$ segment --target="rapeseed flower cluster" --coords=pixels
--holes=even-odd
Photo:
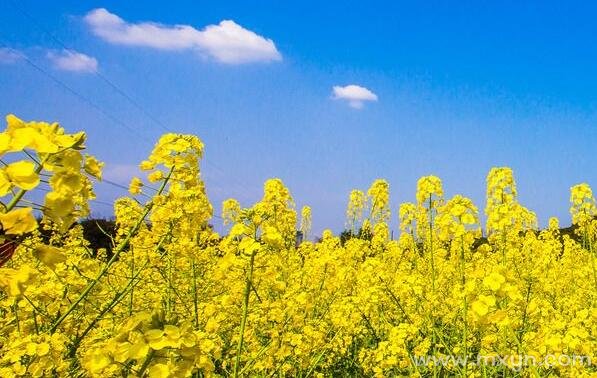
[[[76,220],[88,214],[88,201],[93,198],[92,179],[101,179],[102,162],[83,153],[85,134],[68,134],[57,124],[26,122],[9,115],[7,130],[0,134],[0,180],[2,243],[19,243],[14,254],[0,270],[0,377],[85,377],[322,376],[531,376],[552,374],[571,377],[596,375],[596,367],[587,364],[540,366],[453,364],[416,364],[418,357],[535,356],[582,355],[597,362],[597,276],[596,269],[597,211],[591,189],[586,183],[571,187],[571,210],[574,234],[561,234],[558,219],[552,218],[547,229],[539,231],[535,215],[519,203],[513,172],[507,168],[492,168],[487,181],[486,228],[482,230],[477,205],[462,195],[446,198],[439,177],[425,176],[417,183],[416,202],[399,205],[400,236],[392,238],[389,223],[392,218],[389,183],[376,179],[368,190],[351,191],[347,208],[347,232],[337,236],[327,229],[317,241],[311,241],[312,211],[307,205],[297,212],[292,194],[279,178],[266,181],[261,201],[245,206],[230,198],[221,205],[226,235],[217,234],[210,225],[214,213],[201,177],[202,142],[193,135],[165,134],[140,167],[145,175],[131,180],[130,195],[113,204],[117,228],[111,252],[92,250]],[[43,198],[43,205],[35,205],[35,198]]]

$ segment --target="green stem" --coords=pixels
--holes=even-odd
[[[269,340],[266,345],[262,347],[260,351],[249,361],[247,363],[240,373],[241,376],[246,372],[259,357],[268,349],[272,342],[272,340]]]
[[[522,324],[520,332],[518,336],[518,353],[520,353],[520,348],[522,345],[524,334],[526,330],[528,318],[528,306],[529,306],[532,287],[532,281],[529,281],[526,295],[525,300],[525,307],[523,313]]]
[[[172,307],[172,291],[173,287],[172,274],[172,260],[170,255],[168,255],[167,258],[167,275],[166,282],[167,286],[166,291],[166,315],[167,319],[171,319]]]
[[[129,282],[125,288],[115,295],[112,301],[102,309],[94,319],[78,337],[73,341],[69,355],[73,358],[82,340],[93,328],[97,323],[105,314],[113,309],[125,296],[129,288],[135,287],[134,279]]]
[[[590,236],[587,229],[589,225],[590,224],[588,224],[584,226],[584,234],[585,244],[588,248],[592,264],[592,269],[594,281],[595,288],[597,291],[597,269],[595,263],[595,256],[593,252],[591,237]]]
[[[18,308],[16,300],[15,300],[12,306],[13,311],[15,316],[16,324],[18,333],[20,334],[20,322],[18,314],[18,312],[17,308]]]
[[[37,320],[37,315],[35,310],[32,311],[32,316],[34,324],[36,334],[38,335],[39,333],[39,328]]]
[[[28,190],[24,189],[20,189],[6,206],[6,213],[7,213],[13,209],[28,191]],[[34,171],[35,174],[39,175],[40,173],[43,169],[43,165],[47,160],[48,157],[45,157],[36,167]]]
[[[251,255],[249,265],[249,271],[246,279],[246,283],[244,293],[243,307],[240,328],[240,332],[235,363],[234,368],[234,377],[236,378],[239,376],[239,372],[241,356],[244,338],[244,334],[248,312],[249,303],[252,281],[253,272],[254,268],[254,261],[256,253],[254,251]]]
[[[433,218],[432,201],[432,197],[430,194],[429,199],[429,243],[431,264],[432,276],[432,290],[433,297],[435,297],[436,287],[436,278],[434,258],[433,237]],[[432,348],[434,357],[437,350],[436,343],[436,332],[432,332]],[[435,330],[435,321],[433,307],[431,310],[431,316],[432,326]],[[437,367],[435,363],[433,366],[433,377],[437,377]]]
[[[434,258],[433,237],[433,222],[432,201],[431,196],[430,194],[429,201],[429,244],[431,261],[432,275],[432,284],[433,292],[435,295],[436,282],[436,278]]]
[[[467,317],[468,307],[466,293],[466,272],[464,243],[464,239],[461,235],[461,252],[460,256],[461,264],[461,282],[463,290],[463,340],[462,338],[463,345],[463,349],[465,361],[464,368],[464,375],[467,376],[467,365],[466,360],[468,357],[467,339],[468,333]]]
[[[130,292],[129,309],[129,316],[132,315],[133,310],[134,292],[134,287],[132,287]],[[135,264],[134,259],[134,248],[130,248],[131,256],[131,280],[133,279],[134,275]]]
[[[198,328],[198,299],[197,286],[196,267],[194,257],[191,263],[192,267],[192,280],[193,278],[192,286],[193,294],[194,314],[194,323],[196,328]]]
[[[143,377],[145,371],[149,365],[155,354],[155,350],[151,349],[143,364],[140,368],[137,375],[139,377]]]
[[[135,287],[141,280],[135,281],[138,277],[148,265],[151,259],[147,259],[147,260],[135,274],[131,278],[125,287],[121,291],[116,294],[111,302],[102,309],[94,319],[82,333],[74,340],[72,344],[71,354],[74,358],[74,354],[78,348],[80,343],[85,336],[90,332],[97,323],[106,313],[110,311],[119,304],[121,300],[125,297],[128,291],[131,290],[132,291]],[[166,236],[163,236],[155,249],[157,251],[161,248],[162,244],[166,238]]]
[[[115,250],[112,257],[104,267],[100,271],[93,281],[91,281],[81,294],[50,328],[50,334],[54,333],[58,327],[89,294],[99,281],[108,271],[118,258],[120,254],[128,245],[133,236],[135,235],[143,223],[153,206],[152,201],[145,206],[145,209],[133,227],[129,232],[126,237],[118,246]],[[174,168],[171,168],[170,172],[162,184],[158,192],[158,196],[163,192]]]

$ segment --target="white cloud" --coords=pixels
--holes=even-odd
[[[231,20],[225,20],[216,25],[208,25],[204,29],[199,30],[189,25],[166,25],[150,22],[130,23],[103,8],[98,8],[89,12],[84,18],[94,34],[110,43],[131,46],[140,46],[163,50],[179,51],[184,50],[196,50],[213,58],[220,62],[230,64],[238,64],[254,62],[280,61],[282,58],[273,41],[244,28]]]
[[[98,63],[96,59],[92,57],[82,53],[71,50],[63,50],[59,52],[49,51],[46,56],[51,60],[57,69],[68,71],[86,73],[92,73],[97,72],[98,67]]]
[[[366,101],[377,101],[378,99],[377,95],[370,90],[364,87],[358,85],[350,84],[352,85],[340,86],[333,86],[333,98],[347,101],[350,106],[356,109],[361,109]]]
[[[8,64],[12,64],[16,63],[20,61],[24,58],[24,54],[19,51],[15,50],[11,48],[0,48],[0,63]]]
[[[112,181],[119,183],[124,186],[127,186],[132,178],[136,176],[140,176],[142,173],[137,165],[117,164],[107,164],[103,171],[103,178]]]

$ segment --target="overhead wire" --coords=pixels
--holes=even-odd
[[[144,135],[138,133],[138,131],[124,123],[124,122],[108,113],[93,101],[80,93],[68,85],[34,62],[28,57],[26,55],[20,54],[21,58],[32,67],[46,76],[56,84],[76,97],[100,113],[105,117],[116,124],[117,124],[138,137],[148,140]],[[0,43],[7,49],[18,54],[18,51],[12,48],[6,43],[0,39]]]
[[[125,191],[128,195],[128,188],[125,186],[114,182],[109,180],[102,179],[101,181],[95,181],[95,183],[104,183],[115,187]],[[110,207],[114,207],[114,203],[112,203],[95,199],[89,199],[90,202],[96,203]],[[47,193],[52,191],[50,189],[40,186],[35,187],[32,191],[37,190]],[[223,218],[216,214],[212,214],[212,216],[218,219],[222,220]],[[165,205],[154,205],[153,206],[158,208]]]
[[[164,131],[169,133],[173,131],[165,125],[142,106],[133,98],[107,77],[96,69],[93,73],[115,91],[141,112],[150,120]],[[68,46],[64,43],[50,31],[46,28],[34,17],[25,10],[14,0],[10,0],[10,2],[16,10],[33,23],[36,27],[47,35],[57,44],[65,50],[71,53],[76,53],[76,51]],[[238,190],[237,194],[244,193],[243,187],[247,184],[242,183],[232,176],[227,176],[223,169],[204,156],[202,160],[204,160],[206,164],[210,166],[224,177],[232,181]]]

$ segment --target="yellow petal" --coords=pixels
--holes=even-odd
[[[8,114],[6,117],[7,125],[7,129],[9,132],[21,128],[25,127],[25,123],[20,119],[13,114]]]
[[[481,301],[474,301],[472,305],[472,309],[477,315],[481,317],[486,315],[487,314],[489,310],[488,305]]]
[[[39,153],[55,153],[59,151],[59,147],[54,143],[50,139],[44,135],[38,133],[33,135],[32,139],[28,146],[30,148],[34,150]]]
[[[20,208],[9,212],[4,214],[0,214],[0,222],[5,233],[7,234],[18,235],[34,231],[37,227],[37,222],[32,212],[32,208]]]
[[[2,155],[6,152],[10,150],[10,143],[11,139],[9,135],[6,133],[0,133],[0,155]]]
[[[141,193],[142,189],[143,183],[139,178],[135,177],[133,177],[129,186],[129,192],[134,195],[139,194]]]
[[[44,214],[54,219],[66,217],[68,215],[72,212],[74,207],[74,203],[72,198],[58,192],[53,191],[46,194],[45,203]]]
[[[100,180],[102,179],[102,168],[104,164],[100,162],[94,157],[86,154],[84,168],[87,173],[92,176]]]
[[[37,135],[37,131],[29,128],[24,127],[24,128],[15,129],[14,131],[10,131],[9,133],[11,137],[10,142],[10,147],[9,151],[15,152],[20,151],[30,146],[33,142]]]
[[[161,364],[156,364],[151,367],[148,372],[149,378],[166,378],[170,375],[168,366],[165,364],[163,364],[159,363]]]
[[[52,269],[54,269],[57,264],[62,263],[66,261],[66,257],[64,253],[59,249],[55,247],[44,245],[40,245],[36,247],[34,253],[35,257],[39,259],[43,263]]]
[[[4,169],[11,182],[16,186],[22,189],[31,190],[35,188],[39,183],[39,175],[35,171],[35,164],[30,161],[20,161],[10,164]]]
[[[5,170],[0,170],[0,196],[3,196],[9,193],[11,188],[12,188],[12,185],[8,176],[4,171]]]
[[[131,359],[140,360],[146,357],[146,356],[149,351],[149,346],[145,343],[143,341],[139,341],[131,346],[128,351],[130,360]]]

